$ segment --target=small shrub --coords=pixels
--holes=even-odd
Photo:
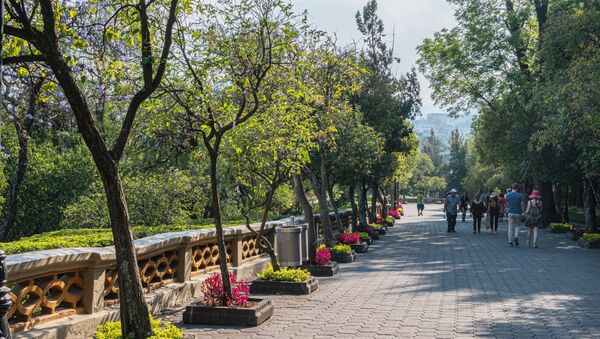
[[[598,233],[584,233],[583,235],[583,239],[586,241],[589,248],[600,248],[600,234]]]
[[[390,210],[389,212],[389,216],[390,216],[395,219],[398,219],[400,216],[399,212],[397,211],[399,210]]]
[[[370,239],[370,235],[366,232],[359,232],[361,242],[362,241],[368,241]]]
[[[317,265],[321,265],[321,266],[329,264],[329,263],[331,259],[331,254],[329,249],[327,249],[325,245],[321,245],[317,250],[316,253],[315,258],[314,260]]]
[[[342,244],[338,244],[331,248],[330,247],[330,251],[331,253],[340,254],[347,254],[351,253],[352,250],[350,246],[348,245]]]
[[[222,277],[220,273],[215,273],[202,282],[201,289],[203,296],[204,303],[213,306],[239,306],[243,307],[247,306],[248,297],[250,296],[249,287],[247,283],[243,281],[237,281],[237,278],[235,274],[231,273],[229,275],[232,288],[232,299],[230,300],[226,294],[223,287]]]
[[[258,278],[264,280],[282,281],[297,282],[301,282],[311,278],[311,274],[306,270],[301,269],[285,268],[278,271],[274,271],[273,267],[270,263],[269,266],[261,273],[256,275]]]
[[[379,224],[370,224],[366,227],[371,228],[375,230],[383,229],[383,225]]]
[[[340,243],[349,245],[352,244],[360,244],[360,235],[357,233],[340,233],[342,234],[338,234],[338,239]]]
[[[390,226],[394,224],[394,218],[390,215],[388,215],[385,220],[387,225]]]
[[[551,232],[556,233],[564,233],[572,229],[572,225],[564,223],[551,223],[549,227],[550,227]]]
[[[184,336],[184,331],[171,324],[170,322],[163,322],[159,319],[153,319],[151,316],[151,323],[153,335],[148,338],[151,339],[182,339]],[[121,330],[121,323],[117,321],[118,322],[108,322],[98,327],[94,337],[97,339],[122,339]],[[126,339],[134,338],[133,334],[129,334]]]

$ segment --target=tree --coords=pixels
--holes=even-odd
[[[208,156],[211,193],[211,205],[216,229],[219,252],[223,259],[219,263],[225,292],[231,298],[231,286],[225,257],[226,253],[221,210],[219,172],[219,158],[226,135],[239,126],[246,123],[270,102],[270,95],[279,78],[273,77],[279,67],[285,67],[296,38],[301,34],[290,4],[275,0],[246,0],[240,1],[229,0],[214,4],[194,3],[204,16],[190,15],[183,20],[176,37],[176,42],[179,48],[176,54],[181,63],[181,68],[169,75],[168,91],[173,103],[165,103],[170,107],[176,106],[170,111],[166,111],[156,125],[157,130],[166,129],[179,132],[185,139],[183,146],[192,149],[201,145]],[[262,126],[253,124],[257,129]]]
[[[443,175],[446,170],[446,166],[444,158],[444,154],[445,150],[441,140],[437,136],[434,130],[430,128],[430,133],[428,137],[423,141],[422,146],[422,152],[428,155],[430,159],[435,170],[435,175]]]
[[[449,139],[450,154],[447,167],[448,171],[446,175],[446,181],[450,188],[455,188],[459,191],[463,190],[462,182],[466,175],[467,170],[465,161],[466,157],[466,143],[461,136],[459,131],[456,129],[451,132]]]
[[[41,0],[34,6],[25,6],[15,1],[6,4],[8,19],[3,29],[9,37],[8,45],[13,47],[12,54],[3,59],[4,63],[42,62],[51,70],[55,81],[59,84],[74,115],[80,132],[93,158],[103,183],[109,209],[117,259],[120,289],[120,312],[123,336],[133,333],[136,338],[145,337],[151,333],[149,317],[137,268],[137,263],[127,207],[117,164],[122,156],[139,108],[159,86],[166,68],[171,46],[171,36],[176,17],[178,1],[157,2],[141,0],[137,2],[116,5],[111,2],[99,1],[95,5],[58,3],[47,0]],[[132,41],[140,46],[141,79],[136,83],[142,86],[132,96],[122,123],[121,130],[111,151],[97,126],[86,94],[81,88],[86,79],[82,66],[87,60],[79,54],[70,52],[71,48],[86,50],[88,40],[98,38],[90,30],[102,27],[101,35],[108,41]],[[156,10],[159,25],[164,27],[164,35],[155,35],[157,29],[149,18],[149,11]],[[163,41],[163,47],[158,49],[160,57],[157,61],[154,57],[157,41]],[[125,27],[118,34],[113,27]],[[93,54],[92,58],[101,59],[102,54]],[[13,46],[24,46],[23,41],[27,42],[27,48],[17,48]],[[157,13],[168,13],[166,19]],[[86,24],[94,19],[99,20],[90,25]]]

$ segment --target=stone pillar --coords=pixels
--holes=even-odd
[[[105,265],[94,264],[83,270],[83,295],[82,302],[85,312],[89,314],[101,311],[104,307],[104,294],[106,269]]]
[[[231,257],[231,266],[234,267],[239,267],[242,265],[243,255],[243,249],[242,244],[244,236],[240,235],[241,236],[235,236],[231,241],[232,250]]]
[[[6,316],[12,305],[12,300],[9,295],[10,289],[6,286],[7,280],[5,261],[6,255],[4,251],[0,250],[0,338],[12,339],[12,337],[7,317]]]
[[[192,265],[191,265],[193,253],[192,252],[192,245],[186,242],[183,246],[177,249],[177,256],[178,260],[177,263],[176,280],[179,282],[183,282],[190,281],[192,277]]]

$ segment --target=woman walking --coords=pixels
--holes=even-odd
[[[500,207],[500,214],[499,212],[500,220],[502,221],[506,221],[506,215],[507,211],[506,206],[507,203],[504,197],[504,193],[501,192],[498,197],[498,199]]]
[[[466,213],[469,207],[470,200],[466,192],[463,192],[460,199],[460,208],[462,215],[462,222],[465,222],[466,217]]]
[[[542,204],[541,197],[538,191],[534,189],[529,197],[529,201],[524,215],[526,218],[525,223],[528,228],[528,239],[527,244],[529,248],[532,244],[534,248],[537,248],[537,244],[538,228],[540,226],[542,218],[541,217]]]
[[[471,208],[470,208],[472,219],[473,217],[473,234],[480,233],[481,227],[481,221],[485,208],[484,202],[481,199],[481,198],[480,194],[476,194],[475,198],[471,203]]]
[[[488,217],[490,221],[490,227],[491,233],[497,233],[499,217],[500,215],[500,202],[496,193],[495,192],[490,195],[490,197],[487,208],[488,216]]]

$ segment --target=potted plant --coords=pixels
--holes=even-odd
[[[229,274],[232,291],[231,298],[228,297],[223,287],[222,277],[220,273],[215,273],[202,282],[201,289],[203,296],[203,300],[187,306],[183,314],[183,319],[184,323],[219,325],[252,326],[257,326],[263,323],[273,315],[274,308],[270,301],[271,300],[251,298],[248,284],[243,281],[237,281],[236,275],[232,273]]]
[[[562,223],[551,223],[550,226],[550,232],[553,233],[565,233],[570,230],[571,230],[572,226],[570,224]]]
[[[338,235],[338,241],[342,244],[349,245],[355,252],[360,253],[367,253],[369,245],[367,242],[361,242],[359,233],[342,233]]]
[[[584,233],[581,239],[579,240],[583,240],[584,246],[584,247],[589,248],[597,249],[600,248],[600,233]]]
[[[365,226],[359,225],[357,229],[359,233],[360,232],[364,232],[368,233],[372,240],[378,240],[380,239],[378,231],[372,226],[374,225],[369,225]]]
[[[258,279],[254,280],[250,287],[251,292],[257,294],[289,294],[296,295],[309,294],[317,290],[319,283],[307,270],[300,268],[284,268],[277,271],[274,270],[272,265],[270,264],[264,271],[257,275]]]
[[[337,274],[339,270],[339,267],[336,261],[331,261],[332,256],[330,250],[326,246],[322,244],[317,250],[313,263],[309,265],[302,265],[301,268],[306,270],[314,276],[333,276]]]
[[[365,242],[370,245],[372,245],[373,241],[370,236],[367,232],[358,232],[360,237],[361,242]]]
[[[331,260],[335,261],[338,263],[350,263],[356,261],[356,254],[349,245],[339,244],[330,249],[331,256]]]
[[[379,235],[385,235],[386,233],[386,231],[383,225],[381,224],[370,224],[367,226],[375,231],[373,232]]]
[[[393,227],[394,225],[395,220],[394,219],[391,215],[389,215],[387,216],[385,221],[387,226],[389,227]]]

